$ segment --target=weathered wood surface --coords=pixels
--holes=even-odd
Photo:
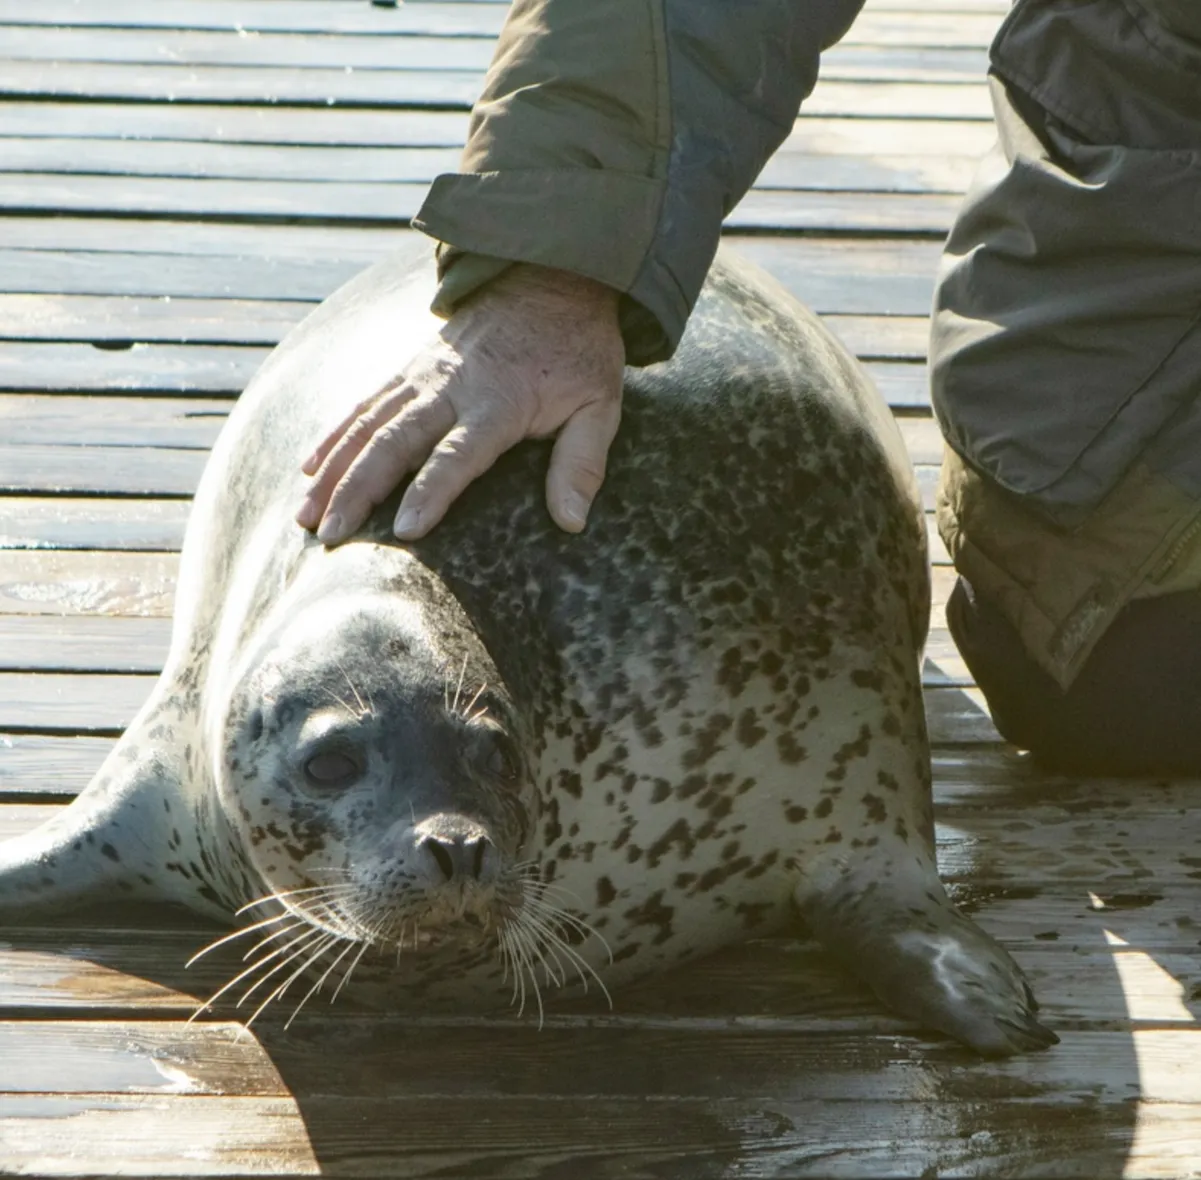
[[[528,1018],[392,1019],[312,1002],[288,1032],[272,1012],[244,1034],[232,1005],[185,1024],[195,1005],[234,973],[238,951],[183,965],[215,932],[185,914],[121,908],[37,929],[0,928],[0,1173],[260,1174],[704,1177],[834,1175],[1201,1176],[1201,1089],[1195,1064],[1201,997],[1201,787],[1052,777],[1001,742],[945,627],[942,607],[953,578],[934,536],[935,608],[924,673],[934,750],[940,865],[957,898],[1021,960],[1064,1044],[1038,1057],[986,1064],[891,1017],[798,931],[727,952],[619,996],[612,1012],[593,998],[566,998],[538,1030]],[[410,238],[408,223],[430,178],[453,166],[505,3],[463,0],[384,6],[343,0],[0,0],[0,838],[31,830],[85,787],[148,692],[167,654],[178,552],[196,479],[233,399],[283,333],[348,276]],[[924,373],[928,311],[940,240],[992,134],[983,85],[987,41],[1009,6],[1002,0],[871,0],[783,147],[728,222],[727,237],[818,311],[867,365],[896,413],[929,508],[941,449]]]

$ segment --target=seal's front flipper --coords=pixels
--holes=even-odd
[[[941,885],[932,862],[919,868],[909,848],[905,858],[854,866],[832,862],[809,874],[796,894],[797,906],[817,937],[871,987],[888,1006],[925,1027],[945,1032],[986,1056],[999,1057],[1049,1047],[1059,1038],[1036,1019],[1037,1004],[1022,971],[999,944],[956,910]]]
[[[172,850],[176,831],[191,831],[194,821],[180,813],[178,778],[171,761],[171,743],[161,740],[170,728],[160,723],[152,739],[141,721],[151,711],[147,707],[114,748],[88,787],[61,813],[33,831],[0,844],[0,922],[24,922],[80,905],[132,898],[161,901],[182,901],[194,908],[201,908],[194,895],[200,883],[179,878],[179,887],[165,866],[190,857],[187,849]]]

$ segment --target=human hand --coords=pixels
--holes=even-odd
[[[353,534],[408,473],[417,471],[399,506],[393,529],[400,539],[419,539],[438,523],[456,497],[508,449],[524,438],[556,435],[546,482],[547,507],[558,526],[570,532],[580,532],[604,477],[606,457],[620,420],[624,349],[617,322],[618,292],[588,278],[527,264],[515,264],[454,312],[435,339],[397,378],[360,404],[322,441],[301,467],[315,479],[295,519],[333,546]]]

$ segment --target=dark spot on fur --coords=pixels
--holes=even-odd
[[[767,733],[766,729],[758,723],[758,718],[755,710],[747,708],[739,716],[736,732],[736,737],[740,744],[747,748],[753,748]]]
[[[887,816],[886,808],[882,799],[870,793],[865,793],[861,800],[865,807],[869,821],[873,823],[883,823]]]
[[[777,748],[781,760],[787,764],[792,765],[798,764],[806,758],[807,752],[805,747],[797,743],[793,734],[786,732],[779,735],[776,740]]]

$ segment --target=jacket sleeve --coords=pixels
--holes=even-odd
[[[502,33],[481,97],[474,109],[460,173],[437,178],[414,224],[440,241],[441,286],[434,308],[444,314],[514,261],[536,263],[585,275],[623,292],[621,319],[629,362],[640,365],[667,358],[675,348],[716,251],[722,221],[791,129],[797,110],[816,80],[819,53],[846,30],[863,0],[516,0]]]

